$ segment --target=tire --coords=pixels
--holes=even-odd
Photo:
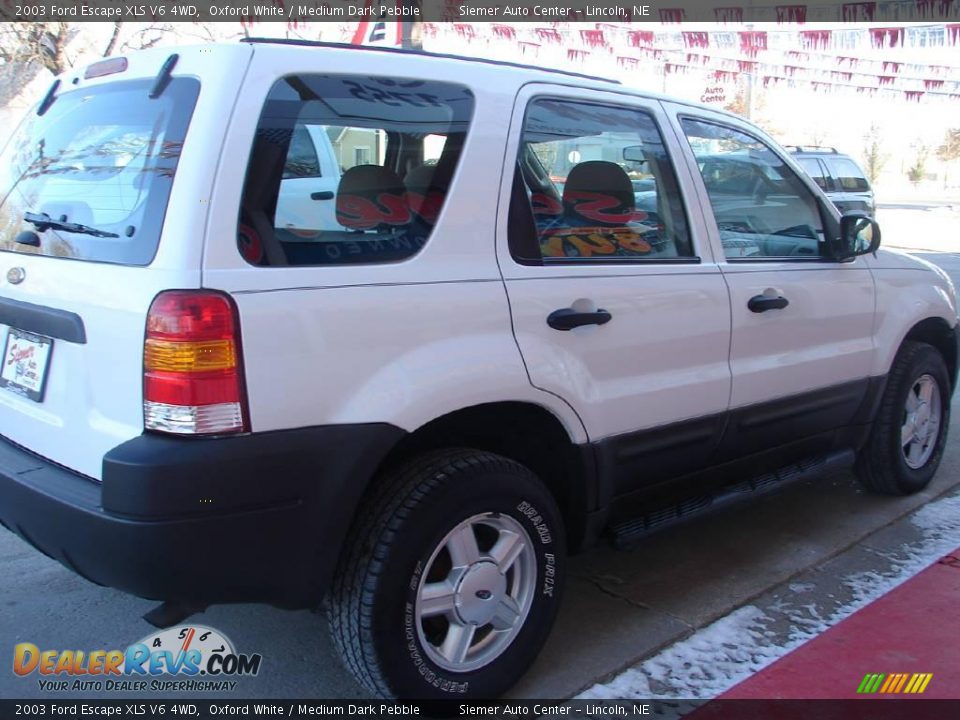
[[[949,424],[951,385],[943,356],[933,347],[925,343],[906,341],[895,358],[869,440],[858,456],[856,470],[862,484],[873,492],[889,495],[908,495],[924,489],[932,479],[942,459]],[[926,410],[919,410],[917,393],[927,393]],[[901,444],[901,437],[912,433],[914,439]]]
[[[421,455],[384,478],[350,531],[326,605],[333,640],[349,669],[364,687],[377,696],[428,700],[497,698],[513,685],[532,663],[547,638],[559,606],[565,570],[565,538],[560,514],[551,493],[527,468],[500,456],[472,450],[448,450]],[[503,568],[492,563],[499,556]],[[477,542],[472,552],[470,536]]]

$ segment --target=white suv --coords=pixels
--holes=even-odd
[[[761,490],[828,462],[854,460],[866,487],[896,496],[925,488],[941,460],[957,368],[957,307],[953,285],[939,269],[908,256],[880,249],[877,225],[862,215],[842,217],[792,158],[757,128],[738,117],[595,79],[492,62],[294,42],[254,41],[231,45],[150,51],[98,62],[62,76],[9,141],[0,161],[3,365],[0,380],[0,520],[30,543],[94,582],[165,602],[149,619],[167,625],[210,603],[261,601],[289,608],[326,606],[334,638],[352,672],[372,692],[386,696],[484,698],[504,692],[537,656],[558,610],[567,555],[605,537],[624,544],[727,498]],[[280,211],[296,199],[284,186],[297,171],[298,192],[334,213]]]

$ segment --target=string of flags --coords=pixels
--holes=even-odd
[[[610,63],[628,84],[640,72],[662,76],[698,73],[709,83],[730,84],[738,82],[741,75],[748,75],[767,88],[785,87],[810,89],[817,92],[843,92],[888,99],[925,100],[960,100],[960,65],[933,65],[864,58],[861,51],[905,47],[960,47],[960,24],[858,28],[831,30],[779,29],[775,30],[647,30],[623,23],[561,23],[538,26],[527,24],[450,23],[424,23],[422,30],[426,50],[437,45],[451,46],[463,54],[465,47],[482,45],[480,53],[499,57],[518,55],[526,62],[563,68],[575,64],[587,70],[593,65],[599,73],[609,74]],[[948,4],[959,0],[941,0]]]

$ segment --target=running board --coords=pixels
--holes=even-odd
[[[837,466],[850,466],[856,457],[852,450],[844,450],[832,454],[798,462],[760,476],[725,486],[712,493],[692,497],[679,503],[610,527],[613,545],[618,549],[627,549],[654,533],[750,498],[754,498],[775,492],[796,482],[821,474],[827,469]]]

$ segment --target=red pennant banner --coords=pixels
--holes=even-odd
[[[944,19],[948,17],[954,0],[916,0],[916,5],[917,11],[921,18],[926,19]]]
[[[633,47],[648,47],[652,45],[654,40],[654,32],[650,31],[628,31],[627,36],[628,44]]]
[[[844,22],[851,21],[873,21],[877,3],[875,2],[858,2],[856,3],[846,3],[842,5],[842,18]]]
[[[898,45],[902,46],[904,42],[905,29],[901,28],[871,28],[869,31],[871,39],[871,43],[874,48],[897,47]]]
[[[585,62],[589,51],[585,49],[577,49],[571,48],[567,50],[567,60],[573,62]]]
[[[581,30],[580,33],[582,42],[586,45],[593,48],[600,47],[606,47],[607,43],[602,30]]]
[[[476,35],[475,27],[471,24],[467,23],[454,23],[454,29],[457,35],[465,39],[471,40],[475,39]]]
[[[843,67],[856,68],[858,65],[858,59],[851,57],[841,57],[843,56],[837,58],[837,64]]]
[[[831,79],[840,80],[848,83],[852,80],[853,74],[849,72],[831,71],[830,75]]]
[[[526,41],[519,41],[518,45],[521,55],[532,57],[537,57],[539,54],[540,44]]]
[[[751,57],[755,57],[758,51],[767,49],[767,33],[762,31],[754,32],[739,32],[740,48],[742,53]]]
[[[889,86],[893,85],[896,79],[894,76],[886,76],[881,75],[878,78],[879,85],[884,86]]]
[[[902,63],[887,61],[882,61],[882,68],[884,73],[899,74],[902,66]]]
[[[784,70],[785,74],[789,77],[795,77],[796,71],[801,68],[794,66],[786,65],[788,66],[784,66]]]
[[[944,80],[924,79],[924,86],[926,90],[937,90],[942,88],[944,84]]]
[[[493,34],[500,38],[512,40],[515,39],[516,33],[513,27],[505,25],[498,25],[496,24],[492,26]]]
[[[904,95],[908,101],[915,101],[919,102],[924,95],[924,91],[904,91]]]
[[[421,27],[421,34],[423,37],[436,38],[438,33],[438,28],[437,24],[433,23],[423,23]]]
[[[802,24],[806,22],[807,5],[776,5],[777,23],[795,23]]]
[[[706,32],[682,32],[681,34],[686,47],[703,48],[709,47],[709,34]]]
[[[557,44],[561,43],[562,39],[559,31],[554,28],[536,28],[535,33],[539,39],[545,42]]]
[[[682,23],[685,19],[685,10],[681,8],[672,8],[668,9],[661,9],[659,12],[661,23],[676,24]]]
[[[721,70],[714,71],[714,80],[719,83],[732,82],[736,81],[738,74],[734,72],[725,71]]]
[[[753,73],[756,67],[757,63],[753,61],[745,60],[738,60],[737,65],[738,71],[742,73]]]
[[[946,24],[947,40],[951,46],[957,45],[960,41],[960,24]]]
[[[717,22],[724,23],[743,23],[743,7],[721,7],[714,9],[715,18]]]
[[[636,70],[639,66],[639,60],[640,59],[626,56],[617,56],[617,62],[618,66],[626,70]]]
[[[831,30],[819,30],[815,31],[801,31],[800,36],[801,46],[807,49],[821,50],[826,48],[830,45],[831,34]]]

